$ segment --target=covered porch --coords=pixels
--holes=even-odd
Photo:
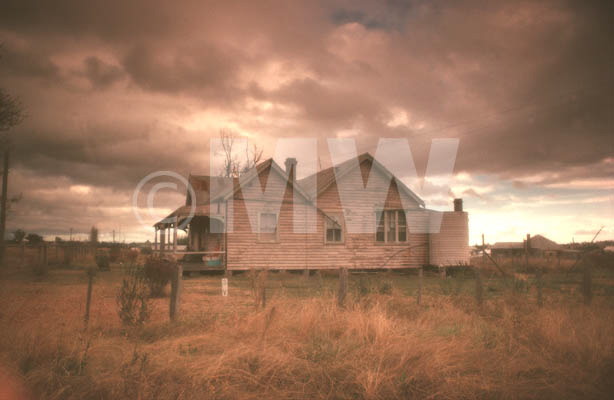
[[[224,216],[205,213],[196,211],[192,215],[182,207],[154,225],[155,230],[154,241],[154,252],[167,257],[171,257],[183,263],[185,270],[225,269],[226,263],[226,238]],[[178,234],[181,230],[187,234],[187,240],[182,241],[186,244],[178,245]]]

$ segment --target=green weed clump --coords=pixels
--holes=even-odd
[[[148,281],[142,268],[136,267],[130,267],[126,270],[116,297],[118,315],[123,325],[128,326],[142,326],[149,318],[151,313],[150,292]]]

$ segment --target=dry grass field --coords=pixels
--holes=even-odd
[[[7,268],[1,271],[0,354],[3,398],[78,399],[401,399],[494,399],[607,398],[614,390],[614,294],[612,276],[606,271],[594,272],[592,305],[584,306],[579,289],[579,274],[545,273],[544,307],[537,307],[534,284],[529,280],[522,285],[508,283],[495,275],[484,274],[484,303],[479,307],[473,295],[475,280],[469,274],[442,279],[434,273],[425,273],[421,305],[416,304],[417,274],[351,274],[347,306],[339,309],[335,299],[337,276],[329,275],[305,277],[287,273],[269,273],[267,283],[267,303],[264,309],[256,307],[248,273],[230,277],[230,297],[221,297],[220,276],[201,275],[184,278],[179,319],[171,324],[168,317],[168,297],[152,299],[154,313],[142,328],[124,328],[118,319],[116,297],[123,273],[116,264],[110,272],[99,272],[95,279],[89,329],[83,327],[87,277],[83,269],[51,269],[46,276],[36,277],[26,268]]]

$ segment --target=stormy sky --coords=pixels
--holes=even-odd
[[[22,197],[9,209],[9,232],[17,228],[51,237],[67,237],[71,228],[82,237],[95,224],[106,241],[116,229],[118,241],[153,239],[153,230],[137,222],[132,209],[132,193],[141,179],[154,171],[167,170],[182,174],[209,174],[209,142],[224,128],[246,136],[272,156],[277,138],[318,138],[321,162],[327,166],[326,138],[355,138],[359,151],[374,151],[379,138],[409,138],[419,174],[424,172],[431,139],[460,138],[454,181],[445,195],[426,196],[427,204],[440,209],[450,208],[452,197],[462,197],[470,214],[471,244],[484,232],[488,241],[519,240],[527,233],[540,233],[561,242],[590,240],[600,226],[606,226],[599,239],[614,239],[614,10],[612,1],[295,1],[52,1],[4,0],[0,11],[0,87],[21,99],[28,118],[10,133],[13,145],[9,195]],[[147,224],[184,201],[185,186],[161,190]]]

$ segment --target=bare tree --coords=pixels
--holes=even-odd
[[[15,243],[22,243],[26,235],[26,233],[25,231],[21,229],[18,229],[13,232],[13,235]]]
[[[93,226],[92,227],[90,231],[90,239],[89,237],[90,242],[92,245],[96,245],[98,243],[99,231],[97,227]]]
[[[19,100],[7,93],[2,89],[0,87],[0,131],[5,132],[17,125],[23,120],[24,115],[22,106]]]
[[[245,140],[244,157],[242,160],[238,154],[240,149],[237,148],[239,138],[235,132],[229,129],[220,129],[220,137],[224,159],[224,166],[218,175],[225,177],[237,177],[243,174],[258,164],[262,158],[263,150],[254,144],[250,149],[249,143]]]

